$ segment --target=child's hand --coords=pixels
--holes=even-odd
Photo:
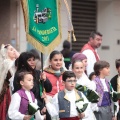
[[[45,114],[46,112],[46,107],[45,107],[41,110],[41,114]]]
[[[15,54],[15,58],[17,59],[20,55],[20,53],[15,49],[14,48]]]
[[[48,100],[45,92],[43,92],[41,97],[41,99],[42,97],[47,104]]]
[[[40,79],[46,81],[46,75],[44,72],[42,74],[41,72]]]
[[[112,120],[117,120],[117,117],[112,117]]]
[[[24,120],[31,120],[29,119],[33,116],[29,115],[25,115],[23,119]]]
[[[46,115],[44,115],[44,120],[46,120]]]
[[[85,113],[80,113],[78,117],[81,119],[85,117]]]

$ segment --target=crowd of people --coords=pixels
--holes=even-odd
[[[63,50],[61,51],[56,50],[52,51],[46,60],[42,72],[41,69],[41,63],[39,55],[35,50],[26,51],[19,54],[14,47],[9,44],[1,46],[0,55],[0,120],[120,120],[120,112],[119,108],[120,104],[120,59],[116,59],[115,63],[118,74],[116,75],[110,80],[106,78],[110,73],[110,65],[106,60],[101,60],[97,52],[97,48],[100,47],[102,40],[102,34],[98,32],[91,32],[88,43],[84,45],[80,52],[76,52],[72,51],[70,46],[70,42],[65,40],[63,44]]]

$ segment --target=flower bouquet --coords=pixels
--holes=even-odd
[[[76,89],[79,91],[83,92],[84,94],[90,102],[95,103],[97,103],[99,98],[98,94],[94,91],[87,88],[87,87],[77,84],[76,85]]]
[[[84,103],[84,99],[82,98],[76,101],[75,102],[76,108],[79,114],[80,113],[81,113],[85,111],[88,105],[88,103]]]
[[[33,115],[40,109],[38,105],[32,102],[31,101],[28,105],[28,113],[29,115]]]
[[[117,91],[112,91],[111,93],[110,91],[111,99],[114,101],[112,102],[117,102],[120,98],[120,93],[116,92]]]
[[[117,102],[120,98],[120,93],[117,92],[113,90],[112,86],[109,82],[110,86],[110,92],[111,100],[112,98],[113,102]]]

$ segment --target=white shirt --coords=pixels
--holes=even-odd
[[[104,88],[105,89],[103,90],[108,92],[108,89],[106,84],[105,79],[100,78],[100,80]],[[96,91],[96,85],[94,81],[92,82],[94,83],[93,90]]]
[[[52,117],[59,116],[59,112],[58,97],[58,93],[53,97],[52,102],[51,104],[50,102],[46,103],[46,107],[49,113]],[[68,98],[70,101],[70,117],[73,117],[78,116],[78,113],[76,109],[75,102],[76,99],[75,92],[74,90],[70,91],[67,91],[66,89],[66,94]],[[90,107],[90,104],[87,99],[84,95],[85,94],[81,93],[85,103],[88,103],[88,106],[84,113],[85,113],[85,118],[81,119],[84,120],[95,120],[94,115]]]
[[[103,86],[104,90],[104,91],[108,92],[108,89],[106,84],[105,79],[100,78],[100,80]]]
[[[87,63],[89,64],[87,65],[86,70],[87,71],[87,75],[89,76],[91,72],[95,71],[93,70],[94,64],[96,62],[96,59],[94,53],[90,49],[85,50],[82,52],[83,54],[86,55],[87,58]],[[97,53],[97,50],[96,50],[96,53]],[[97,54],[98,55],[98,54]],[[99,57],[99,56],[98,56]]]
[[[23,120],[23,119],[25,115],[20,113],[19,111],[21,99],[20,95],[16,92],[16,94],[15,92],[12,96],[10,105],[8,111],[8,115],[10,119],[15,120]],[[40,119],[38,120],[43,120],[44,117],[41,115],[39,111],[38,110],[35,114],[36,120],[37,120]],[[32,99],[31,95],[29,91],[25,91],[25,92],[27,96],[29,101],[32,102]],[[35,100],[36,105],[37,103],[37,101]]]
[[[92,90],[96,90],[95,89],[96,86],[94,82],[89,80],[89,79],[85,73],[83,73],[81,77],[78,79],[77,77],[77,84],[79,84],[83,86],[85,86],[90,89]]]

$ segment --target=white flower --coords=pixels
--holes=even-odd
[[[76,102],[76,107],[78,107],[78,109],[82,109],[84,104],[84,102],[82,101],[78,101],[80,102]]]

